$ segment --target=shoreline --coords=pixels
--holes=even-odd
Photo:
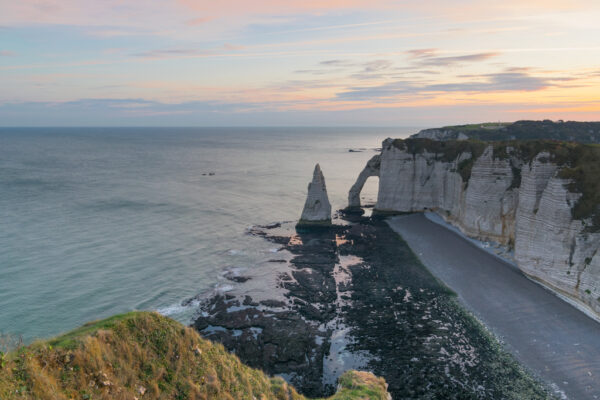
[[[507,247],[496,242],[490,241],[482,241],[471,237],[460,230],[460,228],[445,220],[440,214],[430,211],[422,213],[428,220],[437,224],[455,233],[478,248],[484,251],[515,269],[528,279],[542,287],[554,295],[572,306],[596,322],[600,323],[600,317],[586,305],[579,302],[568,295],[563,293],[558,289],[547,284],[534,276],[527,274],[519,268],[513,258],[514,252],[510,251]],[[493,251],[500,248],[501,252]]]
[[[496,337],[465,307],[458,302],[453,292],[427,269],[409,247],[383,220],[361,217],[344,220],[335,217],[336,223],[328,231],[295,232],[289,223],[258,227],[248,232],[280,246],[278,253],[292,256],[287,262],[277,263],[276,280],[265,286],[264,274],[254,280],[249,270],[245,280],[231,283],[236,289],[202,300],[192,326],[206,338],[219,342],[250,365],[283,377],[304,393],[322,397],[331,393],[336,377],[347,368],[366,369],[386,379],[392,396],[402,398],[444,397],[457,399],[474,397],[491,399],[509,398],[547,399],[552,391],[524,369],[518,361],[502,348]],[[256,292],[256,283],[263,287],[262,293]]]
[[[389,226],[403,238],[428,269],[451,289],[457,293],[461,303],[468,309],[505,343],[507,348],[521,363],[565,395],[563,398],[600,398],[600,366],[597,362],[600,357],[600,324],[547,289],[527,277],[511,263],[479,246],[461,234],[419,213],[391,218],[387,221]]]

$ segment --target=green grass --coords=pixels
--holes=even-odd
[[[42,341],[18,349],[3,357],[0,369],[0,399],[65,400],[69,399],[120,400],[137,398],[150,399],[223,399],[306,400],[282,379],[269,377],[261,371],[246,366],[235,356],[228,353],[221,345],[202,339],[196,331],[168,318],[149,312],[132,312],[87,324],[69,333],[47,341]],[[384,400],[387,395],[385,381],[368,373],[350,371],[342,376],[338,392],[329,400],[367,398],[355,397],[353,393],[368,393],[371,400]]]
[[[515,139],[522,140],[551,140],[568,141],[584,143],[600,143],[600,122],[579,122],[575,121],[555,122],[549,120],[537,121],[524,120],[511,123],[496,123],[492,122],[476,124],[450,126],[446,126],[439,129],[453,132],[457,134],[461,132],[467,135],[471,139],[487,141],[503,141]]]
[[[47,343],[50,346],[66,348],[72,348],[76,347],[82,337],[89,335],[102,329],[111,329],[118,323],[133,317],[137,315],[137,312],[130,312],[128,313],[116,315],[102,320],[92,321],[85,324],[81,327],[52,339],[48,340]]]
[[[451,130],[455,131],[464,132],[468,134],[469,132],[478,131],[481,129],[485,129],[492,130],[505,128],[513,123],[507,122],[487,122],[485,123],[471,124],[450,126],[446,126],[439,129],[446,130]]]

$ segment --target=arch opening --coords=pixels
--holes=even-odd
[[[364,168],[359,175],[356,181],[350,190],[348,196],[348,204],[347,211],[354,212],[362,212],[361,203],[361,193],[368,178],[374,176],[379,177],[380,169],[380,155],[376,155],[369,160]],[[371,184],[367,186],[371,187]]]

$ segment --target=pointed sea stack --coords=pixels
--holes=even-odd
[[[326,188],[325,179],[318,163],[315,165],[312,182],[308,186],[308,194],[301,217],[296,226],[296,228],[304,228],[327,227],[331,225],[331,205],[329,201]]]

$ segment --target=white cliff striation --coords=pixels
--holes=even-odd
[[[329,201],[326,188],[325,179],[318,163],[316,165],[313,174],[313,178],[308,187],[308,192],[306,200],[298,226],[316,226],[331,225],[331,205]]]
[[[600,317],[600,231],[588,229],[592,219],[573,219],[573,208],[582,194],[569,191],[570,179],[560,178],[562,166],[557,164],[550,153],[542,151],[537,154],[528,154],[507,144],[488,144],[465,141],[442,142],[418,139],[399,140],[385,139],[377,167],[371,159],[349,193],[349,207],[356,207],[362,186],[369,176],[379,175],[379,190],[375,210],[381,213],[414,212],[429,210],[435,211],[467,235],[482,240],[498,242],[514,249],[514,261],[526,275],[574,301],[580,306]]]

